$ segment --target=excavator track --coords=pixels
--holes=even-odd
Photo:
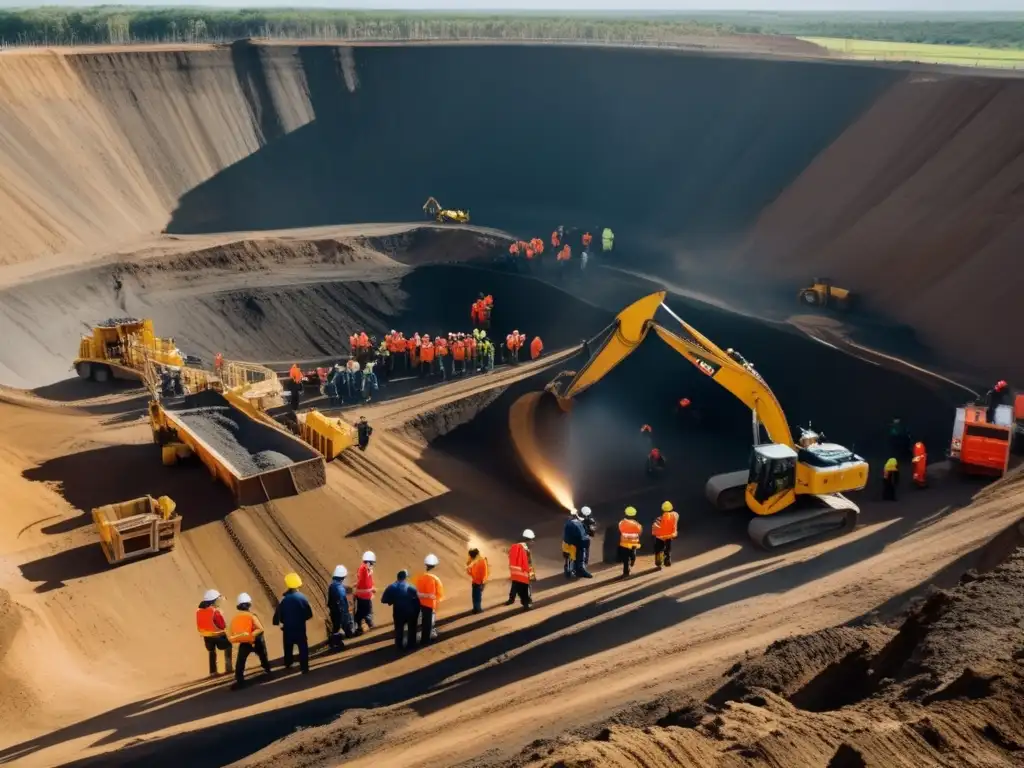
[[[842,494],[805,496],[815,506],[754,518],[748,526],[748,534],[756,545],[765,550],[771,551],[831,534],[848,532],[856,527],[859,515],[859,507]]]

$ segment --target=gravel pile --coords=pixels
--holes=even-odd
[[[295,448],[287,438],[270,428],[246,418],[231,406],[209,406],[180,411],[176,414],[184,423],[230,463],[238,472],[241,477],[247,477],[271,470],[284,468],[309,457],[303,456],[289,457],[285,451],[294,452]]]
[[[103,321],[96,323],[96,327],[103,328],[113,328],[121,325],[134,324],[142,322],[139,319],[130,317],[124,317],[120,318],[109,318]]]

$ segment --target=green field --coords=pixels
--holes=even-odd
[[[1008,48],[991,48],[970,46],[867,40],[821,37],[802,37],[801,39],[811,42],[849,58],[873,60],[902,61],[975,67],[992,67],[1024,70],[1024,50]]]

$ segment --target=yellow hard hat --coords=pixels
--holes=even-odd
[[[625,509],[625,517],[634,517],[637,515],[637,511],[634,507],[630,506]]]
[[[299,589],[302,585],[302,581],[300,577],[297,573],[292,572],[285,576],[284,580],[286,588],[291,589]]]
[[[669,512],[673,511],[673,504],[669,501],[664,501],[661,507],[662,512]]]

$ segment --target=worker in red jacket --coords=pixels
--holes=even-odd
[[[912,477],[913,481],[918,488],[923,488],[927,487],[927,455],[925,445],[921,442],[916,442],[913,447],[912,470]]]
[[[356,586],[353,592],[356,604],[354,619],[356,636],[363,633],[363,622],[368,630],[374,627],[373,607],[373,598],[375,594],[373,575],[373,569],[376,559],[375,555],[372,551],[368,551],[363,554],[362,563],[357,572]]]

